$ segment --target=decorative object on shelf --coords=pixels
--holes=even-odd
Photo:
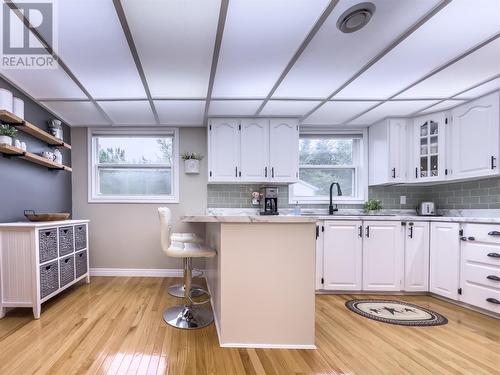
[[[57,221],[67,220],[70,216],[70,213],[37,213],[33,210],[24,210],[24,215],[29,221],[34,222]]]
[[[0,110],[5,110],[11,112],[13,111],[13,95],[11,91],[4,89],[0,88]]]
[[[21,147],[20,147],[23,151],[27,151],[27,147],[26,142],[21,142]]]
[[[381,201],[379,200],[373,199],[369,199],[368,201],[364,203],[363,208],[366,214],[374,214],[379,212],[382,208]]]
[[[260,192],[253,192],[251,193],[252,199],[252,205],[257,206],[261,205],[260,204],[260,200],[261,196],[260,197]]]
[[[24,102],[22,99],[15,97],[13,99],[13,113],[17,116],[22,119],[24,119]]]
[[[54,162],[58,163],[59,164],[63,164],[62,154],[60,150],[56,148],[53,153],[54,157]]]
[[[0,128],[0,144],[3,144],[12,145],[12,141],[15,137],[17,133],[17,130],[9,125],[1,125]]]
[[[444,325],[448,323],[447,318],[438,313],[416,305],[400,301],[384,300],[377,300],[364,299],[360,300],[351,300],[346,302],[345,305],[349,310],[364,317],[381,322],[398,325],[407,326],[433,326]]]
[[[53,152],[48,151],[44,151],[41,153],[41,157],[42,156],[47,159],[53,161],[55,161],[55,156]]]
[[[203,155],[196,153],[190,153],[186,152],[181,155],[181,156],[184,161],[185,167],[185,173],[188,174],[198,174],[199,172],[199,162],[203,159]]]
[[[14,142],[14,146],[18,148],[22,149],[22,144],[20,140],[19,139],[15,139]]]
[[[62,124],[60,120],[54,119],[52,119],[48,121],[49,132],[55,137],[61,140],[63,140],[63,133]]]

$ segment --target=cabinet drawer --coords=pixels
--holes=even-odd
[[[462,269],[463,272],[462,279],[465,283],[469,283],[480,284],[488,287],[495,288],[500,292],[500,268],[490,267],[482,265],[473,264],[469,264],[465,263]]]
[[[464,283],[462,295],[460,297],[461,301],[496,313],[500,313],[500,290],[490,288],[478,285],[473,285],[468,283]]]
[[[59,277],[58,262],[54,260],[54,262],[40,266],[40,298],[42,299],[56,291],[59,287]]]
[[[69,226],[71,227],[63,227],[59,228],[59,256],[62,256],[73,253],[74,249],[73,227]]]
[[[464,232],[464,236],[468,238],[470,242],[479,242],[496,244],[500,244],[500,224],[497,225],[493,224],[470,224],[468,223],[463,225]]]
[[[75,255],[76,279],[83,275],[87,273],[87,251],[85,250],[86,251],[77,252]]]
[[[40,263],[41,263],[57,258],[57,228],[48,228],[46,229],[39,229],[39,259]]]
[[[479,243],[466,242],[462,244],[462,257],[463,261],[470,262],[482,263],[482,264],[500,267],[500,246],[495,245],[491,244]]]
[[[60,286],[62,287],[66,285],[75,279],[75,268],[74,257],[75,256],[71,255],[70,256],[60,259],[59,263],[60,269]]]
[[[84,224],[80,225],[76,225],[75,228],[75,250],[81,250],[87,247],[87,226]]]

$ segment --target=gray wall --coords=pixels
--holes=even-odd
[[[41,212],[71,212],[71,174],[64,171],[50,171],[46,168],[31,163],[24,160],[13,158],[8,159],[0,156],[0,222],[7,222],[24,220],[23,210],[32,209]],[[25,102],[25,119],[47,131],[46,121],[55,117],[2,79],[0,77],[0,87],[11,91]],[[18,132],[18,138],[26,143],[29,151],[36,153],[51,149],[44,143],[22,132]],[[69,151],[62,150],[64,164],[71,165],[71,156]],[[71,143],[69,127],[64,126],[64,138],[67,143]]]
[[[89,235],[90,239],[90,266],[96,268],[129,268],[146,269],[181,268],[181,260],[168,258],[160,250],[159,223],[157,213],[158,204],[120,204],[88,203],[87,130],[86,128],[72,128],[73,152],[73,213],[75,218],[90,219]],[[180,161],[180,203],[166,205],[171,208],[174,220],[173,227],[175,231],[185,231],[196,232],[204,235],[204,225],[192,225],[181,223],[179,217],[185,214],[203,213],[206,207],[207,197],[207,170],[205,157],[200,166],[200,174],[196,175],[184,174],[184,163]],[[206,128],[182,128],[180,132],[180,152],[197,152],[207,155]]]

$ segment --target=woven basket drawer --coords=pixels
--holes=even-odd
[[[54,260],[54,262],[40,266],[40,294],[42,299],[47,296],[56,291],[59,287],[59,281],[58,262]]]
[[[87,273],[87,251],[82,251],[75,254],[75,258],[76,278],[78,278]]]
[[[57,228],[48,228],[46,229],[41,229],[39,232],[39,253],[40,263],[41,263],[57,258]]]
[[[59,263],[60,269],[60,286],[62,287],[73,281],[75,278],[75,271],[74,256],[72,255],[67,257],[60,259],[60,265]]]
[[[75,244],[76,250],[81,250],[87,247],[87,234],[86,225],[82,224],[83,225],[79,225],[75,226]]]
[[[59,256],[62,256],[67,255],[73,253],[74,249],[73,227],[63,227],[59,228]]]

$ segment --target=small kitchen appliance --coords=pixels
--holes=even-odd
[[[417,215],[422,216],[435,216],[437,215],[436,211],[435,204],[434,202],[421,202],[418,206],[416,210],[417,211]]]
[[[260,190],[261,199],[260,200],[260,215],[279,215],[278,208],[278,187],[262,187]]]

